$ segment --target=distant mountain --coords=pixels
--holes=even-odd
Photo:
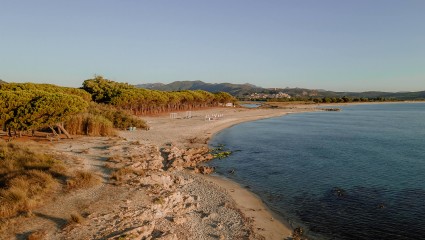
[[[1,84],[8,83],[6,82],[1,79],[0,80],[0,84]]]
[[[167,84],[159,83],[138,84],[136,87],[166,91],[193,90],[203,90],[211,92],[221,92],[219,91],[227,92],[237,97],[242,98],[249,97],[252,93],[267,94],[285,93],[293,97],[309,98],[310,97],[314,98],[331,97],[345,97],[343,96],[361,98],[390,98],[402,100],[425,99],[425,91],[413,92],[382,92],[378,91],[356,92],[336,92],[319,89],[291,88],[264,88],[247,83],[245,84],[217,83],[207,83],[198,80],[196,81],[178,81]]]
[[[265,89],[251,84],[243,84],[221,83],[206,83],[202,81],[196,80],[198,81],[176,81],[168,84],[156,83],[140,84],[135,86],[141,88],[160,90],[165,91],[193,90],[203,90],[211,92],[227,92],[235,96],[240,96],[252,93],[253,92],[262,91]]]

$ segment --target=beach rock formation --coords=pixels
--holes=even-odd
[[[196,173],[207,174],[205,175],[213,173],[215,170],[215,168],[214,167],[204,166],[198,166],[194,168],[194,172]]]
[[[192,168],[196,167],[200,163],[208,161],[213,159],[213,155],[212,155],[207,147],[193,148],[182,149],[175,147],[166,148],[162,150],[162,153],[167,156],[164,166],[165,169],[173,169]]]

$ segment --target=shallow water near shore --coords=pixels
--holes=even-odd
[[[425,103],[380,104],[349,106],[343,107],[341,112],[316,112],[295,114],[236,125],[217,134],[210,143],[212,147],[223,143],[226,148],[234,153],[227,158],[214,160],[209,164],[217,167],[217,172],[246,186],[261,197],[269,207],[284,218],[294,227],[303,226],[310,239],[425,239],[425,203]]]

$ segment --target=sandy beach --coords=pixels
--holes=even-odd
[[[62,140],[58,142],[45,143],[46,149],[57,156],[66,163],[70,172],[81,170],[93,172],[102,179],[101,184],[87,189],[80,189],[76,191],[52,193],[52,199],[33,211],[29,216],[20,216],[3,225],[0,231],[5,239],[27,239],[33,232],[42,232],[47,239],[289,239],[292,230],[282,222],[278,220],[259,198],[245,188],[231,181],[215,176],[200,174],[205,170],[201,165],[212,157],[208,150],[208,142],[213,135],[226,128],[239,123],[280,116],[291,113],[311,111],[316,111],[312,106],[299,105],[281,109],[215,108],[191,112],[191,118],[185,118],[187,112],[179,112],[174,119],[168,113],[159,116],[143,117],[150,126],[150,130],[120,131],[118,137],[80,137],[70,140]],[[70,216],[77,213],[83,217],[84,221],[70,224]],[[205,118],[212,115],[221,117],[211,120]]]

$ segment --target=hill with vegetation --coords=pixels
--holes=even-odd
[[[135,87],[154,90],[169,91],[195,90],[202,90],[214,93],[217,92],[226,92],[234,96],[243,96],[243,95],[258,91],[263,91],[264,89],[248,83],[244,84],[220,83],[206,83],[202,81],[197,80],[195,81],[177,81],[167,84],[157,83],[139,84]]]
[[[294,99],[304,99],[323,98],[327,97],[332,98],[343,98],[341,97],[372,99],[386,99],[409,100],[414,100],[425,99],[425,91],[411,92],[387,92],[377,91],[355,92],[340,92],[317,89],[295,88],[264,88],[250,84],[213,83],[207,83],[198,80],[196,81],[178,81],[167,84],[159,83],[152,83],[135,85],[137,87],[155,90],[169,91],[190,90],[203,90],[211,92],[221,91],[226,92],[240,99],[244,99],[248,100],[259,99],[263,100],[275,98],[275,94],[283,93],[288,95]]]

